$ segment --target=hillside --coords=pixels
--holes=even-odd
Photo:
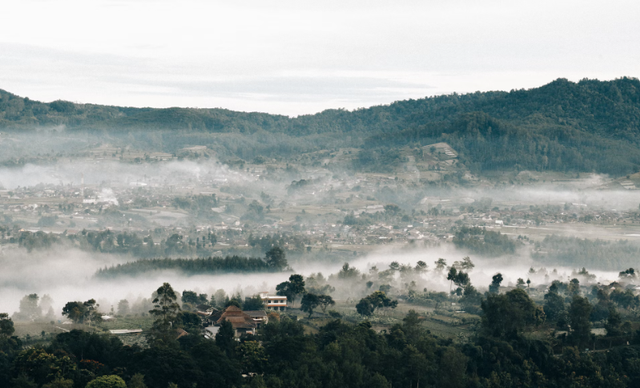
[[[458,152],[460,161],[474,172],[507,169],[601,172],[621,176],[640,170],[640,80],[632,78],[622,78],[611,81],[583,80],[577,83],[559,79],[536,89],[440,96],[405,101],[353,111],[331,110],[295,118],[261,113],[247,113],[218,109],[196,109],[176,108],[160,109],[105,106],[58,101],[43,103],[20,97],[0,90],[0,128],[6,131],[19,132],[40,127],[64,126],[67,130],[84,131],[109,136],[118,133],[128,133],[137,141],[146,144],[151,136],[156,147],[168,153],[189,145],[204,145],[227,157],[250,159],[258,155],[269,157],[283,157],[322,150],[352,147],[374,154],[383,155],[400,147],[421,147],[433,143],[446,142]]]

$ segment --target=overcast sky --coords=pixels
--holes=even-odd
[[[41,101],[60,99],[81,102],[129,106],[223,107],[235,110],[271,112],[295,116],[333,108],[351,109],[440,94],[537,87],[561,77],[576,81],[585,78],[612,79],[623,76],[640,77],[640,1],[561,1],[424,0],[420,1],[312,1],[261,0],[241,1],[81,0],[23,0],[3,2],[0,26],[0,89]]]

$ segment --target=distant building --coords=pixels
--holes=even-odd
[[[118,329],[116,330],[109,330],[110,334],[115,335],[119,335],[136,334],[140,334],[144,331],[141,329]]]
[[[235,336],[238,337],[242,336],[244,334],[256,334],[255,330],[257,329],[258,325],[251,316],[247,314],[237,307],[232,305],[227,308],[222,314],[216,323],[218,326],[224,321],[228,321],[232,326],[235,332]]]
[[[243,311],[245,314],[249,315],[258,326],[259,329],[260,325],[268,323],[268,317],[265,311],[259,310],[255,310],[257,311]]]
[[[176,339],[179,339],[185,336],[188,336],[189,334],[188,332],[183,329],[180,328],[176,329],[176,331],[177,336]]]
[[[261,292],[260,296],[264,303],[266,308],[271,310],[280,311],[285,311],[287,306],[287,296],[272,296],[268,295],[268,292]]]
[[[215,339],[215,336],[218,332],[220,328],[219,326],[209,326],[205,328],[204,335],[205,338],[213,340]]]

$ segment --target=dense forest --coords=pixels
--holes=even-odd
[[[274,270],[263,260],[259,258],[249,258],[237,256],[228,256],[223,258],[221,257],[197,258],[193,259],[174,259],[170,258],[158,259],[146,259],[117,265],[99,270],[95,275],[102,278],[108,278],[126,275],[131,276],[141,275],[150,272],[166,270],[174,270],[187,275],[212,274],[246,272],[265,272]]]
[[[22,343],[13,333],[12,321],[4,315],[0,343],[0,385],[4,387],[127,387],[148,388],[221,386],[228,387],[375,387],[578,387],[631,387],[640,384],[638,335],[626,335],[634,342],[630,345],[614,347],[605,352],[582,352],[591,345],[589,315],[594,308],[587,299],[575,294],[565,312],[574,330],[557,350],[558,344],[531,335],[532,331],[545,320],[545,312],[554,313],[551,301],[543,307],[536,305],[522,288],[502,294],[488,294],[482,305],[484,316],[477,336],[464,343],[455,343],[450,339],[439,338],[422,327],[422,317],[413,310],[399,323],[382,332],[376,332],[368,321],[353,325],[338,319],[329,321],[314,334],[305,334],[304,324],[286,316],[274,314],[257,336],[245,336],[237,343],[230,323],[224,322],[213,341],[199,336],[199,318],[194,314],[177,311],[171,321],[192,334],[176,339],[174,325],[164,325],[162,295],[158,294],[154,302],[159,316],[152,329],[150,347],[126,346],[118,338],[75,330],[57,335],[47,346],[22,348]],[[548,293],[563,300],[557,287]],[[610,329],[620,326],[610,318]]]
[[[63,128],[79,132],[83,131],[107,138],[117,138],[140,147],[152,147],[170,152],[195,144],[207,146],[223,158],[238,158],[250,160],[257,156],[284,157],[306,152],[347,147],[376,152],[378,157],[393,162],[398,147],[416,147],[445,141],[458,152],[460,161],[473,172],[509,169],[598,172],[623,175],[639,171],[640,164],[640,80],[633,78],[622,78],[611,81],[585,80],[575,83],[562,78],[536,89],[449,95],[395,102],[391,104],[352,111],[334,110],[292,118],[261,113],[245,113],[219,109],[196,109],[176,108],[160,109],[105,106],[58,101],[43,103],[20,97],[0,90],[0,128],[6,131],[23,133],[37,128]]]

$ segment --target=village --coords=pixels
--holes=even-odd
[[[473,198],[456,196],[456,191],[438,192],[414,202],[395,200],[394,196],[410,191],[410,185],[381,177],[361,175],[351,178],[322,178],[280,184],[277,190],[261,191],[260,180],[238,186],[219,184],[206,180],[181,187],[142,182],[112,182],[108,185],[73,184],[63,185],[45,184],[0,191],[0,224],[4,244],[18,243],[22,233],[42,233],[60,236],[71,236],[91,230],[136,234],[144,247],[149,243],[147,236],[157,245],[175,234],[183,236],[183,241],[199,249],[184,250],[182,254],[224,254],[247,251],[255,247],[254,240],[268,235],[288,236],[290,241],[284,241],[285,249],[301,253],[316,251],[362,254],[378,245],[423,244],[427,246],[444,243],[452,239],[455,229],[464,226],[477,226],[516,236],[520,235],[535,239],[550,234],[562,234],[570,230],[591,228],[597,238],[640,238],[640,211],[608,209],[592,204],[549,200],[545,204],[494,200],[485,196]],[[199,238],[214,233],[217,242],[200,250]],[[277,185],[269,181],[265,190]]]
[[[237,164],[223,164],[202,156],[206,148],[184,150],[179,161],[173,155],[141,155],[107,151],[81,156],[96,173],[90,178],[86,170],[69,170],[63,165],[44,170],[40,183],[0,190],[0,247],[5,255],[15,250],[42,251],[55,246],[122,257],[123,261],[163,258],[261,257],[274,246],[282,247],[292,268],[310,263],[342,265],[384,249],[388,252],[418,252],[441,248],[457,249],[455,261],[467,254],[489,257],[506,257],[509,264],[517,263],[523,253],[539,260],[538,266],[517,276],[535,283],[527,291],[535,300],[542,301],[550,281],[562,277],[552,271],[554,264],[571,268],[574,262],[556,262],[563,251],[552,238],[569,239],[561,244],[577,244],[572,239],[575,234],[602,244],[640,241],[640,209],[625,204],[634,189],[637,174],[621,181],[601,181],[584,173],[582,177],[553,176],[555,186],[542,194],[526,192],[550,177],[527,171],[498,181],[478,180],[455,165],[456,153],[444,143],[408,156],[405,168],[392,174],[336,171],[330,167],[349,155],[345,150],[312,156],[307,165],[298,161],[295,170],[282,162],[259,160]],[[403,284],[393,291],[405,307],[378,318],[380,330],[406,313],[408,306],[421,306],[436,332],[452,335],[457,329],[470,330],[478,322],[477,307],[463,311],[455,300],[462,295],[462,287],[452,300],[450,295]],[[305,314],[287,304],[287,298],[270,289],[259,295],[265,300],[264,310],[241,310],[239,306],[205,305],[190,310],[200,318],[202,335],[214,339],[222,321],[232,322],[236,337],[253,333],[281,312],[302,319]],[[150,318],[144,316],[151,306],[148,299],[129,314],[105,313],[102,327],[115,335],[134,336],[149,328]],[[354,297],[339,298],[336,313],[358,322]],[[589,263],[599,269],[622,271],[626,262],[608,264],[594,256]],[[310,329],[331,317],[324,313],[306,325]],[[597,181],[589,190],[572,195],[573,188],[587,185]],[[503,288],[509,290],[524,286],[513,278]],[[510,197],[502,194],[505,189],[522,191],[523,195]],[[466,179],[472,186],[455,183],[455,179]],[[486,242],[477,251],[476,239]],[[436,271],[435,263],[427,262],[430,271]],[[567,280],[578,276],[579,266]],[[446,283],[444,272],[437,282]],[[614,185],[622,185],[619,191],[611,191]],[[279,298],[277,307],[270,298]],[[591,283],[583,283],[585,293]]]

